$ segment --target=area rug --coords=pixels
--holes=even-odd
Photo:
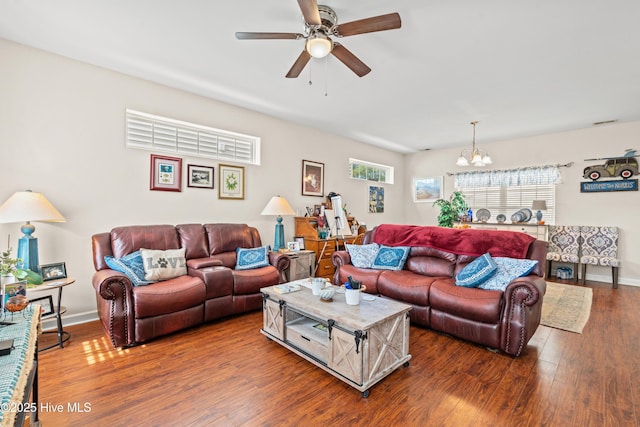
[[[547,282],[547,290],[543,300],[541,320],[541,324],[547,326],[576,333],[581,333],[589,318],[591,309],[592,299],[592,288],[573,285],[567,285],[551,282]]]

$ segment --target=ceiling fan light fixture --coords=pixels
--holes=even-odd
[[[332,51],[333,45],[332,41],[330,40],[328,36],[320,32],[314,32],[308,39],[305,45],[305,48],[310,55],[315,58],[324,58]]]

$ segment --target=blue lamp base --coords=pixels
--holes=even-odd
[[[39,274],[38,244],[37,238],[29,236],[24,236],[19,239],[17,253],[16,257],[22,260],[18,265],[19,268],[28,269]]]
[[[284,238],[284,227],[282,223],[282,217],[278,215],[277,219],[277,223],[275,227],[274,247],[273,250],[276,251],[285,247]]]

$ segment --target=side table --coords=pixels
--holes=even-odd
[[[310,250],[302,250],[298,251],[292,251],[286,253],[290,260],[290,264],[289,268],[286,272],[286,274],[288,281],[293,281],[306,278],[313,276],[313,271],[315,263],[315,252]]]
[[[57,347],[64,348],[64,342],[69,341],[71,334],[63,329],[61,317],[66,311],[66,307],[62,306],[61,307],[62,291],[64,287],[75,283],[75,278],[64,278],[66,279],[53,280],[39,285],[35,288],[29,289],[34,292],[39,292],[48,291],[54,289],[58,289],[57,299],[57,303],[51,307],[53,312],[42,316],[42,320],[46,320],[50,318],[55,317],[57,325],[57,330],[45,331],[43,333],[58,333],[58,343],[43,348],[39,348],[38,351],[42,351]],[[31,303],[43,299],[47,297],[31,299]]]

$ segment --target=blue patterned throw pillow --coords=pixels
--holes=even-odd
[[[349,244],[345,244],[347,250],[350,256],[352,265],[359,268],[371,268],[378,253],[379,245],[375,243],[371,244],[361,245]]]
[[[478,288],[484,289],[504,291],[508,284],[516,278],[526,276],[535,268],[538,263],[538,260],[524,259],[517,259],[502,257],[495,257],[494,260],[497,266],[497,270],[493,276],[478,286]]]
[[[456,285],[464,287],[479,287],[477,286],[494,275],[497,269],[497,264],[490,255],[487,253],[477,258],[462,269],[456,277]]]
[[[104,258],[105,262],[111,269],[125,274],[131,281],[134,287],[135,286],[147,285],[155,282],[145,280],[145,274],[142,256],[140,250],[139,250],[126,255],[121,258],[117,259],[111,256],[105,256]]]
[[[373,269],[396,270],[401,270],[403,269],[409,253],[410,249],[409,247],[392,247],[381,245],[372,266]]]
[[[242,270],[251,269],[268,266],[269,265],[268,256],[268,251],[266,247],[259,247],[257,248],[252,248],[248,249],[244,248],[237,248],[236,251],[237,255],[236,270]]]

